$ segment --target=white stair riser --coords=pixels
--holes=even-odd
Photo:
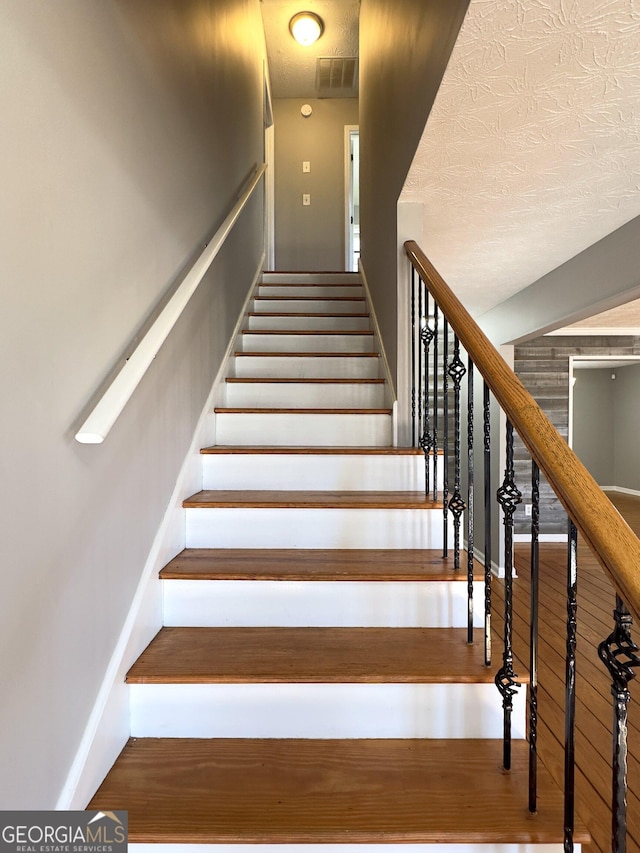
[[[217,413],[216,418],[216,443],[220,445],[239,446],[339,446],[370,446],[377,447],[390,446],[392,442],[392,420],[389,414],[339,414],[287,413],[276,412],[267,414],[243,412],[239,413]]]
[[[332,299],[346,297],[359,298],[365,296],[362,286],[358,284],[352,285],[347,284],[341,285],[336,284],[330,285],[317,284],[296,286],[292,284],[263,284],[258,287],[257,296],[264,297],[277,296],[291,298],[300,297],[327,298]]]
[[[230,383],[225,384],[225,405],[231,407],[336,408],[383,408],[385,404],[386,388],[384,384],[349,384],[341,383],[332,385],[327,383]]]
[[[352,286],[361,284],[360,275],[356,272],[315,272],[311,273],[307,272],[303,273],[297,272],[264,272],[261,278],[261,284],[297,284],[301,283],[312,284],[348,284]]]
[[[318,355],[309,357],[283,356],[240,356],[235,359],[235,376],[241,378],[353,378],[358,379],[379,378],[380,364],[379,358],[366,356],[334,357]]]
[[[186,513],[186,547],[197,548],[318,548],[431,549],[442,547],[442,513],[437,511],[398,509],[373,509],[233,508],[189,508]]]
[[[164,625],[179,627],[434,627],[438,628],[467,627],[467,591],[465,582],[451,581],[366,582],[362,581],[226,581],[168,580],[163,582],[164,598]],[[484,623],[483,585],[477,580],[474,584],[474,626],[481,630]]]
[[[128,849],[137,853],[214,853],[354,853],[354,844],[227,844],[153,844],[129,842]],[[397,853],[563,853],[564,847],[563,843],[551,844],[497,844],[493,843],[449,844],[406,844],[374,844],[358,845],[366,849],[366,853],[389,853],[393,850]],[[581,844],[574,844],[574,853],[581,853]]]
[[[357,330],[366,331],[371,328],[369,317],[333,316],[300,316],[294,315],[288,316],[284,315],[270,316],[266,314],[262,316],[253,315],[248,318],[247,327],[252,330],[269,330],[273,329],[292,330]]]
[[[342,314],[359,313],[366,310],[366,302],[361,299],[354,300],[316,299],[277,298],[273,299],[255,299],[253,310],[258,313],[269,312],[322,313],[333,313]]]
[[[331,491],[350,490],[392,491],[425,489],[425,471],[424,458],[419,456],[312,455],[246,454],[214,454],[203,456],[203,489],[270,489],[293,490],[327,490]],[[442,464],[439,464],[439,473],[442,480]]]
[[[495,684],[336,684],[273,683],[269,684],[130,684],[131,737],[212,738],[481,738],[497,739],[503,737],[503,718],[502,701]],[[512,738],[525,738],[526,692],[522,687],[515,696],[512,718]]]
[[[368,334],[349,335],[343,334],[310,334],[292,335],[284,333],[270,335],[257,333],[242,334],[242,347],[245,352],[350,352],[373,352],[373,336]]]

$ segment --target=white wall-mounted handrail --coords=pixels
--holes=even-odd
[[[78,442],[86,444],[98,444],[102,443],[176,323],[225,241],[228,235],[266,170],[266,164],[260,164],[242,189],[237,201],[221,225],[185,277],[178,288],[116,376],[75,436]]]

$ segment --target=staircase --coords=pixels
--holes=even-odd
[[[164,567],[164,627],[128,673],[132,737],[88,807],[103,810],[128,809],[130,848],[143,851],[213,850],[240,853],[259,844],[272,851],[347,850],[349,844],[365,844],[368,851],[423,851],[524,853],[562,851],[562,801],[544,768],[539,768],[539,815],[528,814],[524,688],[515,702],[512,772],[502,771],[502,711],[492,671],[484,666],[482,644],[466,644],[466,576],[454,572],[451,558],[442,559],[442,506],[424,494],[424,459],[420,450],[393,447],[392,408],[361,282],[355,274],[264,274],[215,415],[217,444],[202,451],[203,490],[184,501],[188,548]],[[482,587],[475,594],[477,625],[482,625]]]

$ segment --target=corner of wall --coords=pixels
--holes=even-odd
[[[397,358],[397,418],[398,442],[400,446],[410,445],[412,432],[410,411],[411,407],[410,394],[411,378],[409,322],[410,310],[410,265],[405,254],[404,243],[408,240],[414,240],[420,244],[423,238],[424,204],[420,202],[398,202],[397,207]]]

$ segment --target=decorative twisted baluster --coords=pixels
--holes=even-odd
[[[430,423],[430,400],[429,363],[430,347],[436,333],[429,325],[429,294],[425,289],[425,316],[421,320],[420,338],[424,354],[424,392],[423,396],[424,404],[423,428],[420,437],[419,444],[424,453],[425,471],[425,496],[430,492],[430,462],[432,447],[432,437]],[[434,387],[436,378],[434,377]]]
[[[504,513],[505,540],[505,595],[503,664],[495,677],[495,683],[502,696],[503,706],[503,765],[505,770],[511,769],[511,719],[513,704],[513,697],[520,685],[513,669],[512,628],[513,610],[513,516],[523,496],[515,485],[513,459],[513,425],[507,420],[506,435],[506,465],[503,483],[497,492],[497,499]]]
[[[577,528],[569,518],[567,580],[567,626],[565,692],[565,721],[564,804],[564,853],[571,853],[574,848],[575,776],[575,722],[576,676],[577,614]]]
[[[416,271],[412,266],[411,273],[411,408],[412,438],[412,446],[417,446],[416,409],[416,340],[415,313]]]
[[[443,327],[443,492],[442,496],[443,508],[443,560],[448,557],[448,518],[449,496],[449,388],[448,377],[449,325],[445,316]]]
[[[636,676],[635,669],[640,666],[639,648],[631,638],[632,618],[620,597],[616,594],[616,606],[613,612],[615,626],[613,632],[598,647],[599,656],[607,668],[612,679],[613,713],[613,780],[612,813],[612,853],[626,853],[627,776],[627,762],[628,706],[630,699],[629,682]]]
[[[423,292],[425,288],[422,278],[418,277],[417,328],[418,337],[417,342],[417,374],[416,378],[417,390],[417,444],[419,445],[422,432],[422,423],[423,413],[422,402],[423,380],[423,367],[422,363],[423,351],[421,336],[424,321],[423,316]]]
[[[538,629],[539,595],[539,491],[540,475],[538,465],[532,459],[532,508],[531,531],[531,579],[530,620],[530,674],[529,697],[529,811],[535,813],[537,806],[537,733],[538,711]]]
[[[484,657],[486,666],[490,666],[492,654],[491,639],[491,544],[492,540],[491,517],[492,496],[491,491],[491,438],[490,415],[490,394],[488,384],[483,382],[483,423],[484,457],[484,567]]]
[[[468,357],[468,388],[467,411],[467,445],[468,453],[467,458],[468,478],[467,501],[467,600],[468,604],[467,623],[467,640],[469,644],[473,643],[473,592],[474,570],[474,366],[472,360]]]
[[[433,428],[431,445],[432,457],[433,481],[433,500],[437,501],[438,461],[438,384],[439,348],[438,344],[439,332],[439,309],[437,304],[434,299],[434,317],[433,364],[434,371],[433,392]]]
[[[460,566],[460,533],[461,517],[466,507],[460,491],[461,485],[461,416],[460,395],[461,381],[467,371],[460,357],[460,344],[456,334],[454,340],[454,356],[449,367],[448,372],[453,382],[454,390],[454,490],[449,505],[454,517],[454,569],[458,570]]]

